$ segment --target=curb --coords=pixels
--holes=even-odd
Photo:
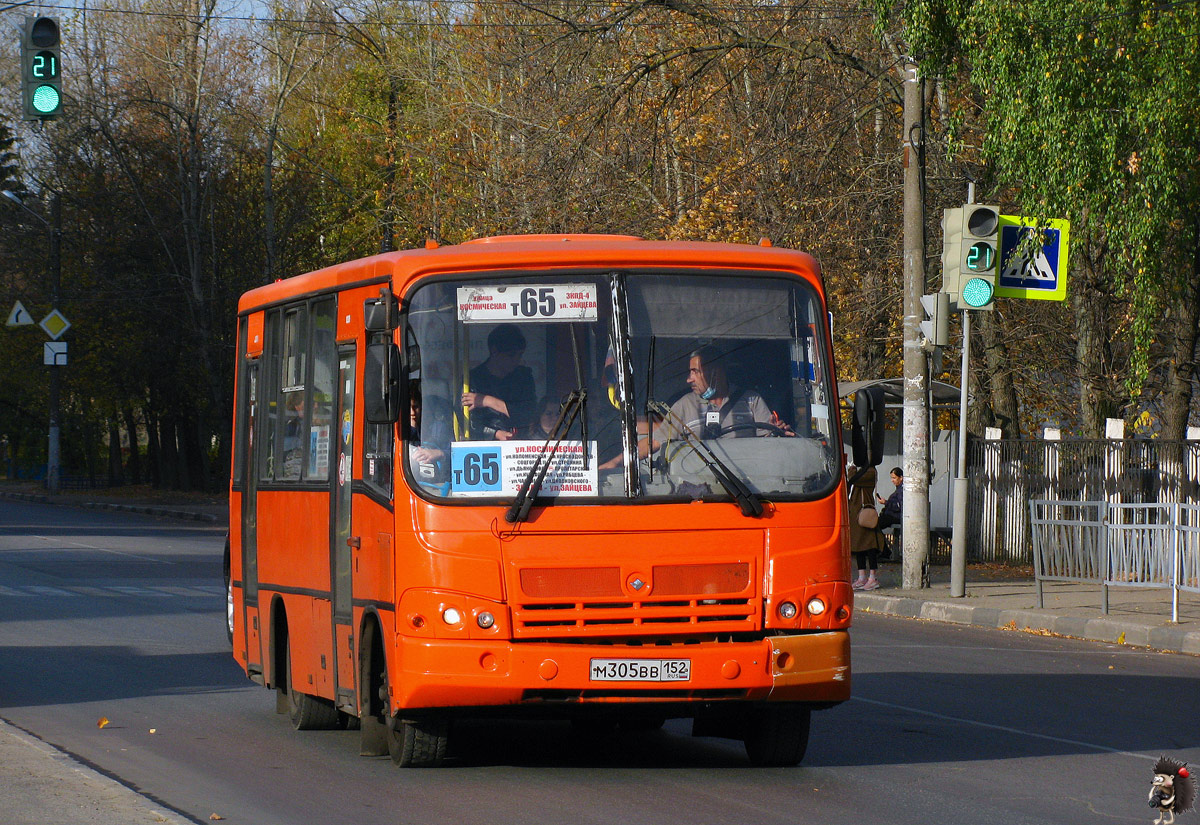
[[[129,505],[99,502],[81,502],[77,505],[88,509],[103,509],[130,512],[187,520],[215,523],[219,520],[217,516],[210,514],[140,505]]]
[[[0,718],[0,745],[5,751],[5,777],[20,800],[15,804],[10,799],[5,821],[26,823],[59,821],[105,823],[160,823],[164,825],[189,825],[193,821],[66,751]],[[50,798],[24,799],[23,792],[51,793]]]
[[[45,494],[34,494],[6,491],[0,491],[0,498],[19,500],[47,504],[61,504],[89,509],[102,509],[129,512],[184,520],[197,521],[215,524],[222,520],[214,514],[143,505],[131,505],[103,502],[75,501],[58,501]]]
[[[1023,630],[1106,643],[1145,647],[1167,652],[1200,655],[1200,630],[1171,626],[1153,626],[1107,617],[1093,618],[1055,615],[1028,609],[1009,609],[930,601],[917,598],[857,592],[855,596],[855,609],[868,613],[965,625],[991,629]]]

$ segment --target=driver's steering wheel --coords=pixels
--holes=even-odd
[[[734,424],[722,427],[719,431],[718,436],[719,437],[731,432],[750,429],[754,430],[761,429],[767,430],[772,437],[787,437],[787,431],[776,425],[766,422],[759,422],[755,422]]]

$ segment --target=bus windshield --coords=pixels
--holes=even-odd
[[[406,297],[403,332],[411,411],[405,431],[406,476],[417,491],[434,500],[510,500],[523,489],[543,502],[733,500],[740,490],[756,498],[809,499],[828,494],[836,481],[840,457],[825,319],[816,290],[798,278],[766,273],[607,272],[523,273],[443,279],[419,285]]]

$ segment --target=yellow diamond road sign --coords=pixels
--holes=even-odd
[[[63,314],[57,309],[54,309],[38,324],[52,340],[57,340],[66,330],[70,328],[71,324]]]

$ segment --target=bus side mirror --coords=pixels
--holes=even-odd
[[[861,468],[877,466],[882,463],[884,438],[884,393],[880,387],[866,387],[855,392],[854,411],[851,432],[853,463],[856,467]]]
[[[366,357],[364,369],[363,395],[365,420],[372,424],[386,424],[395,423],[400,417],[400,407],[402,395],[400,358],[399,351],[395,344],[390,342],[368,344],[366,351]]]
[[[371,299],[364,302],[364,327],[369,332],[389,332],[395,329],[399,323],[399,309],[397,300],[391,290],[386,287],[380,290],[380,297]]]

